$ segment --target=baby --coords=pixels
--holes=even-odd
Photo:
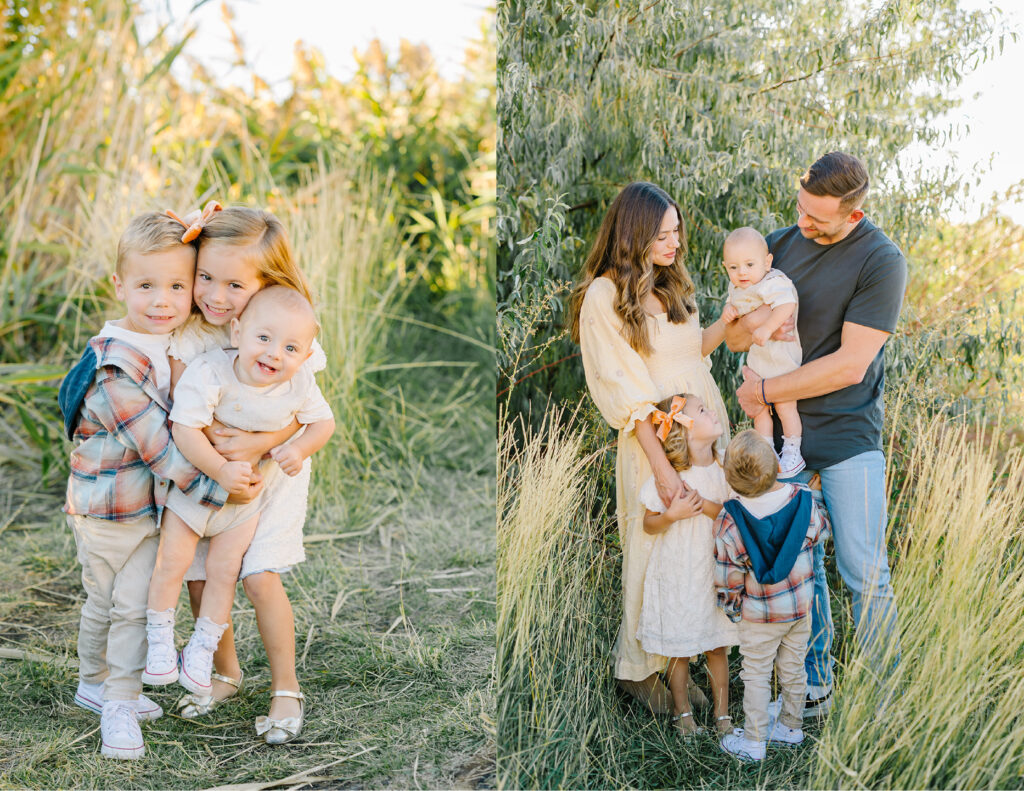
[[[780,271],[771,268],[773,258],[762,235],[752,227],[743,227],[732,232],[726,239],[723,250],[723,262],[730,281],[728,301],[721,316],[727,322],[731,322],[765,304],[772,308],[771,316],[752,332],[752,344],[747,357],[747,365],[764,379],[790,372],[802,365],[802,351],[795,327],[798,304],[797,292],[789,278]],[[795,401],[774,403],[774,407],[782,425],[783,445],[779,460],[779,477],[786,478],[794,476],[806,466],[801,453],[802,425]],[[774,445],[772,413],[766,408],[754,420],[754,429]],[[770,336],[790,318],[794,319],[793,341],[773,341]]]
[[[271,286],[254,294],[240,317],[231,321],[231,342],[237,349],[215,349],[196,358],[186,369],[176,387],[171,415],[173,440],[184,456],[234,494],[246,491],[253,470],[248,462],[229,462],[215,450],[202,431],[215,420],[248,431],[276,431],[296,420],[305,427],[302,432],[270,452],[275,463],[263,463],[264,493],[248,504],[227,506],[213,514],[180,491],[172,490],[168,495],[156,564],[150,586],[147,619],[148,654],[142,681],[163,686],[177,680],[193,694],[210,694],[213,653],[227,625],[241,562],[255,532],[259,516],[274,491],[272,483],[277,468],[292,477],[300,472],[304,460],[325,445],[335,428],[331,411],[304,362],[310,355],[318,326],[312,306],[300,293],[284,286]],[[184,575],[192,561],[198,540],[206,535],[212,537],[206,563],[207,580],[194,634],[180,655],[180,678],[174,648],[174,611]]]

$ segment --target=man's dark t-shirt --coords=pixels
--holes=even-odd
[[[895,331],[907,280],[907,264],[902,252],[882,231],[864,217],[847,237],[829,246],[805,238],[795,225],[772,232],[766,239],[774,259],[772,265],[791,278],[799,295],[798,330],[805,364],[839,349],[843,324],[848,322],[891,333]],[[881,349],[869,366],[861,383],[797,403],[803,426],[802,453],[809,469],[820,470],[862,453],[882,448],[884,364]],[[781,426],[775,417],[776,446],[781,446]]]

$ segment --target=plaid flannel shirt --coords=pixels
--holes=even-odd
[[[718,604],[733,622],[779,623],[795,621],[807,615],[813,598],[813,546],[825,540],[831,532],[827,516],[812,500],[811,518],[802,548],[787,578],[774,584],[762,585],[755,578],[745,546],[736,523],[723,507],[714,525],[715,545],[715,561],[714,580]],[[802,487],[793,486],[787,504],[795,498]]]
[[[159,517],[166,500],[169,482],[173,482],[185,493],[195,493],[202,505],[218,510],[224,503],[228,493],[213,480],[199,472],[173,445],[168,421],[168,405],[155,388],[152,364],[146,355],[131,345],[110,336],[89,340],[98,360],[95,379],[87,391],[73,439],[76,444],[70,459],[70,472],[64,509],[66,513],[113,521],[128,521],[147,516]]]

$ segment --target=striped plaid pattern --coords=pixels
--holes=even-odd
[[[219,510],[228,495],[216,482],[199,472],[174,446],[168,424],[168,406],[155,390],[152,363],[141,351],[115,338],[92,338],[89,343],[97,355],[96,376],[86,395],[73,440],[77,444],[70,457],[70,474],[64,511],[69,514],[122,522],[149,516],[159,517],[171,481],[186,493],[196,492],[202,504]]]
[[[813,598],[813,546],[827,538],[830,532],[829,521],[817,504],[812,502],[811,518],[804,544],[788,577],[780,582],[763,586],[754,577],[748,555],[738,528],[729,513],[723,508],[714,525],[716,555],[714,577],[718,604],[734,622],[779,623],[795,621],[807,615]],[[794,486],[787,503],[797,496],[800,489]]]

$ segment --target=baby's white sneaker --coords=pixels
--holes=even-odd
[[[103,682],[93,684],[84,681],[80,681],[74,697],[75,704],[97,714],[102,714],[103,705]],[[159,719],[163,714],[163,710],[157,703],[141,693],[135,701],[125,701],[135,708],[137,718],[141,721]]]
[[[174,608],[163,611],[147,610],[147,652],[146,663],[141,678],[142,682],[151,685],[166,685],[178,680],[177,656],[174,646]]]
[[[216,624],[209,617],[203,616],[196,620],[194,631],[188,643],[182,651],[180,657],[181,674],[178,678],[180,684],[192,693],[203,695],[211,695],[212,687],[211,676],[214,653],[221,637],[228,624]]]
[[[103,705],[101,716],[101,755],[118,759],[137,759],[143,757],[145,753],[144,742],[136,713],[131,701],[106,701]]]
[[[800,447],[802,437],[784,437],[782,450],[779,456],[780,460],[778,477],[781,479],[789,478],[794,476],[806,468],[806,463],[801,454]]]

